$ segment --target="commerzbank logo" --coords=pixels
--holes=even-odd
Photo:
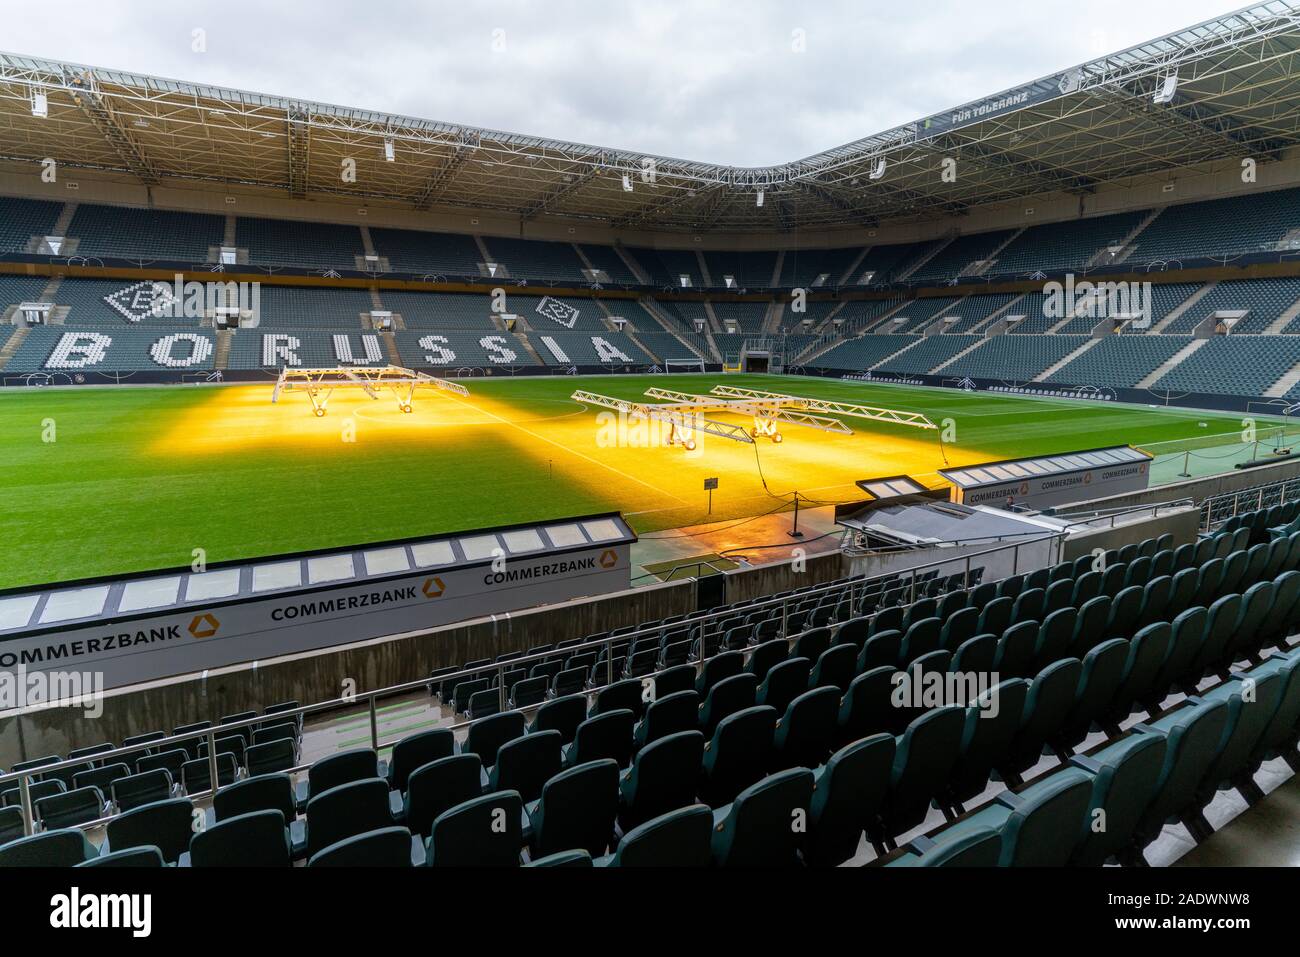
[[[618,561],[617,553],[612,549],[607,549],[602,554],[599,560],[601,567],[607,569],[615,567]]]
[[[192,637],[199,639],[215,636],[220,627],[220,622],[211,613],[203,613],[194,617],[189,625],[188,630]]]
[[[443,581],[440,577],[431,577],[424,582],[421,590],[426,598],[436,598],[442,596],[445,590],[445,585]]]

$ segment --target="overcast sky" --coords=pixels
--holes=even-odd
[[[731,0],[661,0],[654,2],[359,0],[179,2],[172,0],[61,0],[57,3],[5,1],[0,46],[4,50],[446,121],[703,161],[749,166],[786,162],[940,111],[1238,8],[1231,0],[932,0],[925,2]]]

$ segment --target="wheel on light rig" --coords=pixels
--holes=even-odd
[[[313,410],[316,417],[323,417],[326,413],[326,409],[319,407]]]
[[[780,444],[783,440],[783,436],[781,433],[777,432],[773,433],[771,437],[774,444]]]
[[[412,412],[412,406],[409,404],[403,404],[401,407],[401,411],[408,414]]]
[[[694,451],[696,448],[696,443],[693,437],[692,439],[688,439],[683,442],[684,448],[688,451]]]

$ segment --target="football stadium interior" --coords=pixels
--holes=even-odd
[[[933,867],[1300,864],[1300,127],[1300,4],[1271,0],[804,159],[766,168],[715,166],[0,52],[0,794],[0,865]]]

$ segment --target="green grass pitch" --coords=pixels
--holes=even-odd
[[[706,521],[704,477],[721,478],[709,520],[719,521],[787,507],[796,491],[816,504],[858,499],[854,480],[904,472],[938,485],[935,469],[951,465],[1128,443],[1164,452],[1238,439],[1241,416],[800,377],[661,375],[470,379],[468,399],[421,391],[411,416],[356,392],[334,394],[326,418],[313,418],[304,395],[294,392],[272,406],[270,385],[12,389],[0,392],[0,589],[190,565],[198,549],[208,563],[618,510],[642,533]],[[577,388],[635,400],[653,385],[701,394],[718,382],[925,413],[936,422],[950,418],[954,439],[941,449],[934,433],[845,417],[852,437],[787,426],[780,446],[763,441],[751,446],[705,436],[698,454],[646,444],[634,427],[624,431],[568,397]]]

